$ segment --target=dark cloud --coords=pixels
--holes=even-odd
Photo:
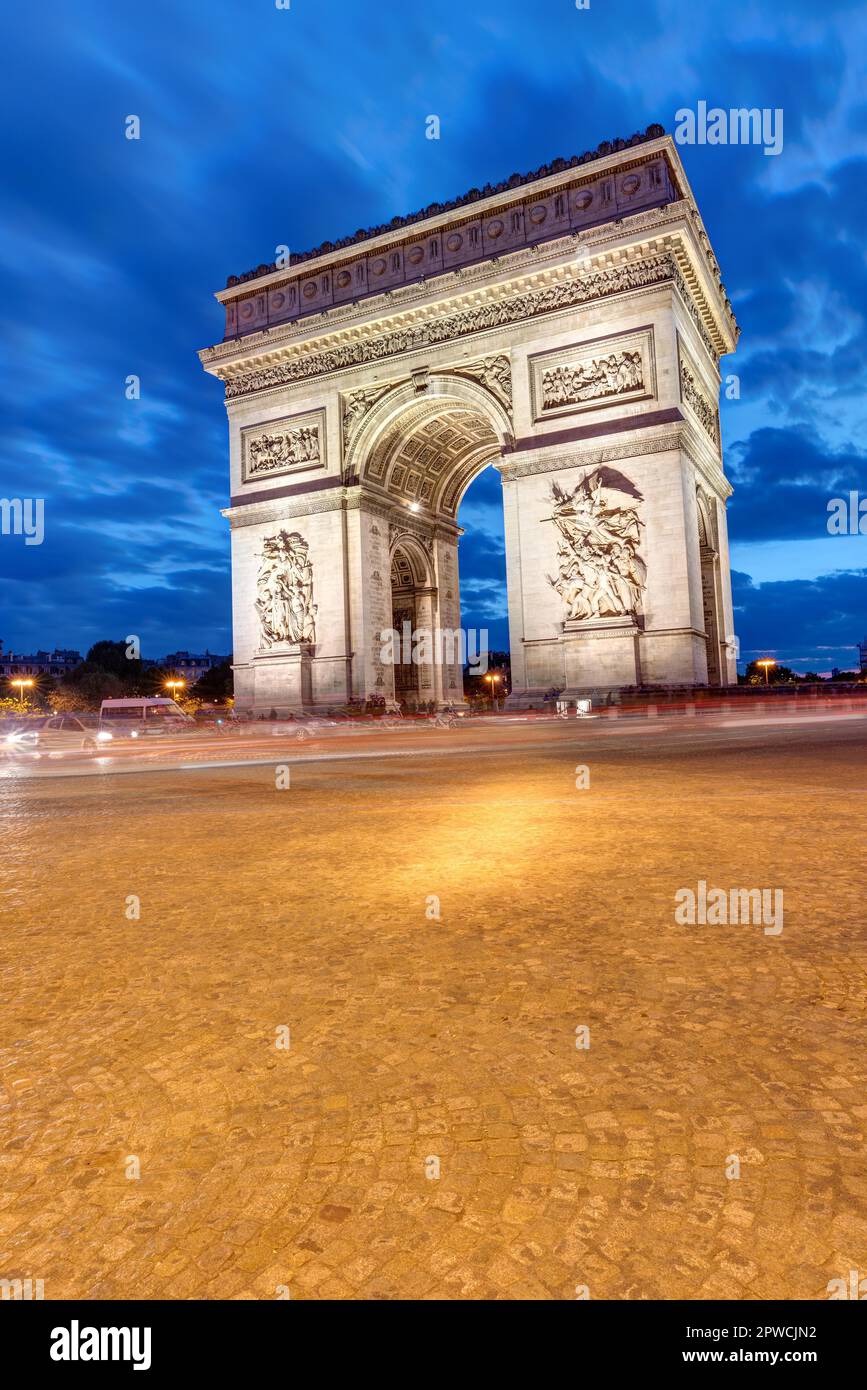
[[[729,505],[729,528],[731,541],[790,539],[826,539],[829,499],[848,496],[850,490],[864,489],[867,472],[867,455],[852,449],[837,451],[822,446],[821,441],[807,428],[795,429],[764,428],[753,432],[744,444],[735,446],[729,451],[728,470],[736,491]]]
[[[866,162],[858,147],[867,109],[845,76],[863,39],[858,0],[792,0],[784,7],[728,6],[723,30],[690,1],[614,0],[579,13],[568,3],[533,8],[517,0],[479,0],[467,7],[360,6],[352,0],[293,5],[288,11],[221,0],[153,0],[147,7],[47,0],[38,7],[19,6],[4,28],[4,74],[0,105],[9,139],[4,159],[4,321],[8,350],[0,385],[6,429],[0,494],[46,498],[46,541],[40,548],[0,539],[4,642],[20,648],[138,632],[159,649],[228,643],[228,533],[219,511],[228,494],[226,428],[219,386],[202,373],[194,351],[219,337],[222,316],[212,297],[228,276],[273,259],[278,244],[305,248],[661,120],[672,129],[678,105],[783,106],[787,145],[777,160],[754,148],[694,147],[681,151],[745,333],[736,360],[722,363],[741,377],[741,399],[722,406],[735,494],[730,511],[733,540],[800,539],[823,535],[828,496],[864,485],[863,406],[867,376]],[[757,642],[799,642],[806,617],[848,638],[864,624],[862,581],[840,574],[808,586],[740,584],[741,626]],[[461,551],[466,622],[484,626],[484,613],[502,610],[504,577],[499,481],[490,470],[468,494]],[[123,382],[130,373],[141,377],[142,401],[126,402]],[[439,143],[422,138],[426,115],[443,120]],[[124,139],[124,117],[141,116],[142,140]]]
[[[834,572],[811,581],[776,581],[755,585],[749,575],[733,572],[733,595],[735,607],[735,625],[739,635],[742,660],[749,661],[761,655],[769,655],[801,672],[859,668],[857,642],[867,631],[867,570]]]

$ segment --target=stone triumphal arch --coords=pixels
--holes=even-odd
[[[218,296],[227,314],[224,340],[200,353],[204,368],[225,383],[230,438],[235,689],[238,706],[258,712],[331,705],[376,696],[442,704],[462,699],[461,650],[437,642],[416,662],[388,654],[382,634],[404,627],[456,633],[460,628],[458,507],[479,470],[493,464],[503,483],[513,704],[532,704],[553,688],[574,693],[646,685],[725,683],[736,673],[725,510],[730,490],[722,466],[718,406],[720,357],[736,347],[738,328],[675,145],[659,126],[407,217],[231,279]]]

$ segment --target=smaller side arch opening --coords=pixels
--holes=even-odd
[[[397,539],[392,548],[390,563],[392,628],[397,638],[394,649],[394,698],[408,709],[414,710],[433,699],[433,675],[431,662],[417,660],[419,650],[415,638],[419,630],[430,625],[434,592],[429,561],[422,547],[414,538],[403,536]]]
[[[697,497],[698,536],[704,625],[706,644],[708,683],[711,687],[723,684],[721,649],[719,559],[710,501],[699,490]]]

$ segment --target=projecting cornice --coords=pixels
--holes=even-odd
[[[427,285],[423,299],[398,305],[387,299],[388,311],[339,324],[329,321],[326,330],[314,335],[294,324],[201,352],[204,368],[225,382],[227,402],[320,376],[349,370],[488,333],[541,316],[553,316],[613,295],[644,292],[668,284],[676,291],[713,359],[735,348],[736,330],[723,312],[703,262],[687,203],[681,203],[668,216],[645,214],[642,226],[621,237],[620,245],[597,229],[578,249],[571,238],[547,249],[547,261],[520,255],[520,273],[494,281],[470,283],[460,276],[462,293],[455,293],[454,279],[449,277],[449,295],[444,297],[442,283]],[[507,269],[517,273],[519,267],[513,261]]]
[[[674,451],[686,454],[710,489],[723,500],[732,495],[732,488],[722,470],[718,457],[707,447],[707,443],[685,418],[651,428],[633,429],[628,421],[623,421],[615,439],[608,443],[600,443],[598,439],[568,444],[540,442],[532,449],[520,454],[506,455],[493,465],[507,483],[524,477],[556,472],[573,467],[588,468],[611,462]]]

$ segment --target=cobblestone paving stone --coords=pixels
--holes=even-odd
[[[0,786],[4,846],[0,1079],[0,1276],[44,1278],[46,1298],[274,1298],[283,1287],[297,1299],[572,1299],[581,1284],[596,1298],[822,1298],[829,1280],[867,1267],[867,1233],[863,733],[817,730],[741,739],[582,749],[557,735],[534,751],[445,760],[319,764],[293,768],[291,789],[278,792],[268,768]],[[702,879],[721,886],[782,886],[787,917],[780,938],[753,926],[681,928],[673,920],[674,891]],[[591,765],[591,789],[574,789],[576,763]],[[141,920],[124,917],[130,894],[141,897]],[[577,1026],[590,1026],[590,1050],[575,1049]],[[741,1156],[740,1180],[724,1175],[730,1154]],[[430,894],[441,898],[441,920],[425,916]],[[292,1030],[289,1050],[274,1045],[282,1024]],[[425,1176],[429,1158],[439,1158],[440,1178]]]

